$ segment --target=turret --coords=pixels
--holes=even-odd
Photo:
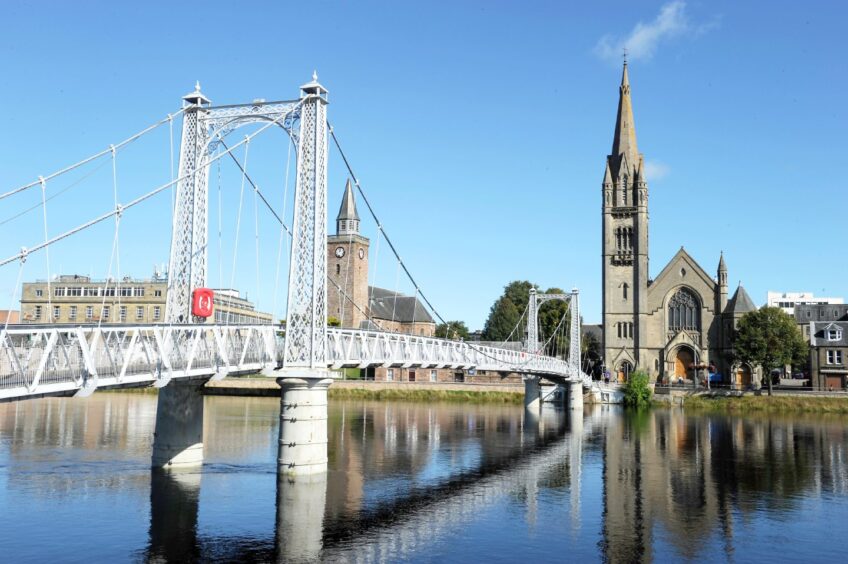
[[[721,252],[717,272],[717,277],[719,292],[719,312],[723,312],[726,307],[728,299],[727,272],[727,268],[723,256],[723,252]]]

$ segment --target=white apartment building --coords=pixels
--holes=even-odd
[[[767,306],[772,307],[779,307],[788,314],[793,315],[795,306],[800,305],[831,304],[843,304],[844,300],[840,297],[815,297],[812,292],[775,292],[769,291],[767,294]]]

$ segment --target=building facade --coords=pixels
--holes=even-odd
[[[841,321],[821,322],[811,321],[809,325],[810,345],[811,352],[810,357],[811,383],[814,390],[840,391],[848,389],[848,344],[848,321]]]
[[[433,336],[435,332],[435,322],[421,301],[416,297],[369,285],[368,275],[369,239],[360,234],[360,221],[350,180],[347,180],[340,208],[336,220],[336,234],[328,236],[327,245],[328,280],[327,289],[328,317],[334,317],[341,327],[405,333],[423,336]]]
[[[767,306],[772,307],[779,307],[786,313],[790,315],[794,315],[795,307],[801,305],[835,305],[845,303],[842,297],[815,297],[812,292],[777,292],[769,291],[767,294]]]
[[[84,324],[89,323],[152,324],[164,322],[167,293],[167,278],[156,275],[149,279],[137,279],[126,277],[121,280],[92,280],[89,276],[75,275],[61,275],[49,282],[45,280],[23,283],[21,301],[21,322],[37,324]],[[208,323],[216,322],[245,323],[272,323],[272,314],[256,311],[253,304],[241,298],[236,290],[215,290],[213,316],[206,319]]]
[[[715,277],[708,274],[682,246],[655,278],[649,278],[649,225],[648,212],[649,192],[643,156],[638,150],[628,71],[625,63],[620,87],[618,108],[611,154],[607,156],[602,189],[603,362],[606,368],[621,382],[636,368],[649,372],[652,381],[669,383],[693,380],[696,368],[710,366],[727,383],[750,387],[759,376],[750,366],[731,365],[732,335],[739,318],[756,307],[742,286],[728,299],[728,273],[723,254],[719,258]]]

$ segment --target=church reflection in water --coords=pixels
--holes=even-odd
[[[275,532],[259,542],[254,539],[204,539],[198,537],[198,503],[201,473],[154,473],[151,478],[151,516],[148,560],[187,561],[202,559],[292,562],[326,560],[394,560],[412,556],[506,499],[523,507],[525,527],[534,528],[540,496],[553,490],[568,496],[570,528],[580,530],[582,512],[581,473],[587,473],[586,458],[601,461],[601,498],[589,501],[603,506],[600,556],[607,561],[651,560],[660,529],[679,558],[696,558],[707,539],[721,539],[728,554],[732,553],[737,520],[754,510],[781,511],[799,501],[801,493],[815,494],[827,490],[846,496],[848,432],[838,419],[832,424],[791,420],[685,416],[682,411],[659,410],[629,415],[611,407],[597,407],[577,415],[547,410],[537,417],[523,417],[513,408],[362,403],[337,405],[331,416],[329,473],[309,478],[277,477]]]

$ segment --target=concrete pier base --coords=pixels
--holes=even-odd
[[[278,473],[277,482],[277,494],[276,551],[276,561],[280,563],[291,562],[319,562],[323,543],[324,521],[327,486],[327,473],[316,473],[306,476],[294,476]]]
[[[533,376],[524,376],[525,395],[524,396],[524,405],[526,410],[532,410],[538,413],[541,405],[541,393],[540,378]]]
[[[169,470],[153,469],[151,476],[149,546],[144,560],[148,562],[194,562],[200,558],[201,550],[197,535],[199,496],[201,481],[201,473],[196,469],[177,469]]]
[[[188,380],[184,381],[174,381],[159,390],[153,446],[152,466],[158,468],[183,467],[200,466],[203,461],[203,397],[202,390],[205,380]]]
[[[333,380],[327,371],[316,370],[295,376],[278,378],[277,382],[281,388],[281,398],[278,467],[280,472],[289,475],[308,475],[327,472],[327,452],[328,435],[327,426],[327,390]]]
[[[568,409],[583,411],[583,389],[582,382],[578,381],[573,381],[568,383],[568,390],[566,403]]]

